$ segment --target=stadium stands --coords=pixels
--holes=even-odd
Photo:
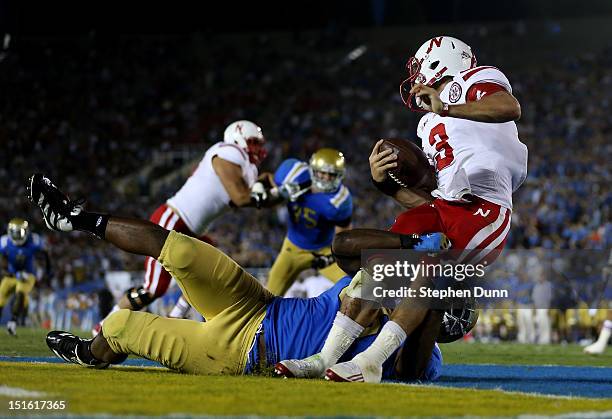
[[[346,55],[359,45],[369,45],[363,34],[321,32],[291,37],[216,36],[205,34],[189,37],[91,37],[49,40],[23,39],[0,67],[0,85],[5,99],[0,112],[0,176],[4,181],[0,206],[0,218],[4,223],[14,216],[24,216],[33,221],[35,231],[46,235],[55,272],[51,289],[69,288],[73,284],[99,279],[106,270],[141,270],[141,259],[124,255],[82,234],[62,236],[47,232],[34,208],[26,203],[24,188],[27,175],[40,170],[68,187],[73,198],[86,191],[91,200],[88,207],[145,218],[178,187],[185,177],[171,174],[183,170],[221,135],[226,122],[246,117],[262,125],[270,155],[263,168],[271,171],[286,156],[304,158],[321,146],[333,146],[345,152],[349,168],[346,182],[355,196],[354,226],[383,228],[390,225],[400,208],[389,199],[372,199],[367,158],[374,140],[383,137],[415,138],[417,116],[403,108],[396,91],[404,73],[405,52],[421,39],[377,43],[355,60]],[[509,248],[608,249],[612,243],[610,150],[609,133],[612,128],[609,95],[612,85],[611,48],[560,58],[553,67],[534,62],[526,69],[509,62],[512,70],[507,72],[524,110],[518,130],[530,150],[529,177],[516,197]],[[285,212],[246,210],[224,217],[211,232],[220,247],[245,266],[269,267],[285,233]],[[481,63],[505,68],[504,58],[475,33],[473,45]],[[173,161],[153,157],[173,153]]]

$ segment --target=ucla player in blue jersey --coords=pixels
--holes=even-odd
[[[171,369],[196,374],[229,374],[238,375],[257,372],[274,365],[278,360],[310,356],[320,351],[337,315],[343,290],[350,289],[351,279],[345,276],[332,288],[318,297],[309,299],[282,298],[273,295],[252,276],[221,251],[199,240],[143,220],[129,219],[85,211],[81,204],[70,200],[42,175],[34,175],[30,181],[30,199],[40,207],[48,227],[58,231],[86,231],[126,251],[156,258],[175,279],[191,305],[206,318],[207,322],[164,318],[150,313],[120,310],[110,315],[102,326],[102,332],[93,339],[84,339],[66,332],[54,331],[47,334],[47,344],[56,355],[66,361],[84,366],[100,368],[122,362],[130,354],[157,361]],[[440,373],[442,358],[437,346],[423,350],[420,344],[423,330],[419,329],[395,352],[395,358],[385,364],[384,378],[403,380],[421,379],[434,380]],[[381,313],[372,324],[355,339],[345,356],[358,353],[372,342],[388,319]],[[431,251],[440,250],[433,242],[406,236],[401,243],[413,243],[404,247]]]
[[[273,294],[283,296],[301,272],[310,268],[315,268],[324,276],[335,282],[346,275],[334,261],[330,247],[336,232],[350,227],[353,206],[351,194],[348,188],[342,184],[346,169],[344,155],[340,152],[330,148],[323,148],[313,154],[308,164],[296,159],[287,159],[279,167],[274,175],[274,182],[281,193],[287,200],[287,208],[289,216],[288,233],[270,271],[267,286]]]
[[[36,283],[35,268],[35,256],[40,253],[44,255],[48,271],[48,259],[41,239],[36,233],[30,233],[28,221],[20,218],[13,218],[8,225],[7,234],[0,237],[0,265],[2,276],[0,284],[0,318],[3,309],[14,292],[15,296],[12,309],[12,319],[7,323],[7,329],[10,335],[16,335],[17,321],[24,313],[28,305],[28,296]]]

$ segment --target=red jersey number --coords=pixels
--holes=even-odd
[[[435,150],[438,152],[435,157],[436,164],[436,168],[438,172],[451,165],[454,159],[453,150],[452,146],[448,142],[448,137],[443,123],[440,123],[432,128],[429,137],[430,146],[435,144]]]

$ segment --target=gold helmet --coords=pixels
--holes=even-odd
[[[329,148],[322,148],[315,152],[311,157],[309,163],[309,170],[313,185],[319,190],[325,192],[332,192],[338,188],[344,177],[345,173],[345,159],[343,154],[337,150]]]
[[[9,221],[7,232],[9,236],[14,243],[19,246],[23,245],[27,241],[29,233],[29,222],[21,218],[14,218]]]

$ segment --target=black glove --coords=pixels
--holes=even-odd
[[[313,269],[320,270],[325,268],[335,263],[335,258],[332,254],[326,255],[314,253],[312,254],[316,257],[312,260],[311,266]]]
[[[251,188],[251,201],[256,208],[259,209],[263,206],[265,202],[268,198],[268,192],[262,182],[256,182]]]

